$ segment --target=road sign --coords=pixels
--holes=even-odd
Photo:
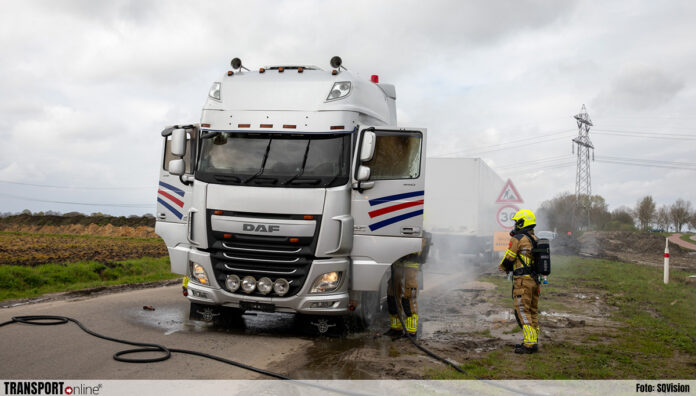
[[[497,221],[500,226],[505,229],[513,229],[515,221],[511,219],[517,211],[519,211],[518,207],[514,205],[504,205],[498,210],[496,218]]]
[[[506,183],[498,197],[495,203],[523,203],[521,196],[516,189],[509,178]]]
[[[510,240],[510,234],[506,231],[499,231],[494,233],[494,251],[504,251],[508,249]]]

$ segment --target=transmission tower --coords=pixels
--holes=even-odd
[[[590,151],[592,151],[592,161],[594,161],[594,147],[589,137],[589,133],[590,129],[593,125],[584,105],[584,103],[580,113],[574,116],[576,120],[578,128],[578,136],[572,139],[573,145],[573,152],[575,152],[575,145],[577,145],[577,158],[576,181],[575,192],[577,209],[583,208],[587,218],[589,226],[589,201],[592,193],[591,184],[590,161]]]

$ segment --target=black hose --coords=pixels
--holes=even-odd
[[[396,301],[397,314],[402,327],[402,330],[406,335],[411,342],[415,346],[428,355],[450,366],[459,372],[465,374],[472,375],[452,362],[444,358],[443,358],[427,349],[415,341],[412,335],[406,330],[406,326],[403,317],[401,308],[400,310],[397,298],[397,284],[395,276],[394,265],[391,266],[392,277],[391,281],[392,285],[392,291],[394,298]],[[401,280],[398,281],[401,283]]]
[[[402,315],[402,311],[399,307],[397,301],[397,315],[402,326],[403,331],[412,344],[428,355],[450,366],[459,372],[470,376],[477,380],[488,383],[493,386],[518,394],[537,396],[537,394],[524,392],[519,389],[514,389],[501,384],[497,384],[488,380],[475,376],[446,359],[439,356],[433,352],[427,349],[418,343],[409,332],[405,330],[406,326]],[[394,263],[391,267],[392,277],[392,292],[396,301],[396,280],[394,274]]]
[[[149,343],[143,343],[119,339],[103,335],[95,332],[89,329],[76,319],[64,316],[44,315],[33,315],[29,316],[15,316],[9,321],[0,323],[0,327],[15,323],[21,323],[31,325],[38,325],[45,326],[66,324],[72,322],[85,332],[95,337],[114,342],[139,347],[139,348],[125,350],[114,353],[113,358],[118,361],[129,363],[150,363],[163,361],[169,359],[172,353],[180,353],[202,357],[217,361],[278,379],[287,380],[303,385],[348,395],[364,395],[356,392],[349,392],[328,387],[317,384],[296,380],[281,374],[261,369],[228,359],[221,357],[201,352],[191,350],[172,348],[157,344]],[[143,358],[139,359],[123,357],[127,355],[147,352],[161,352],[162,356],[151,358]]]

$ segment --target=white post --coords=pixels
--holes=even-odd
[[[664,256],[664,283],[668,285],[669,279],[669,248],[668,243],[669,245],[669,240],[670,239],[666,238],[666,242]]]

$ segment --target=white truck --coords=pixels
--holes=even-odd
[[[481,158],[428,158],[427,163],[429,175],[425,185],[429,198],[425,203],[425,229],[432,237],[432,245],[430,251],[430,257],[437,262],[466,260],[473,263],[488,263],[494,258],[493,247],[494,232],[504,230],[497,222],[496,215],[499,206],[495,202],[505,183]]]
[[[167,244],[172,272],[186,275],[183,294],[191,301],[191,317],[209,320],[250,310],[320,315],[323,319],[314,322],[320,331],[332,325],[326,320],[356,314],[366,325],[379,307],[392,263],[422,249],[426,129],[397,127],[394,85],[380,83],[376,74],[369,81],[347,71],[338,57],[333,57],[330,71],[307,65],[277,65],[250,71],[235,57],[231,69],[212,84],[198,124],[172,126],[164,128],[155,231]]]

